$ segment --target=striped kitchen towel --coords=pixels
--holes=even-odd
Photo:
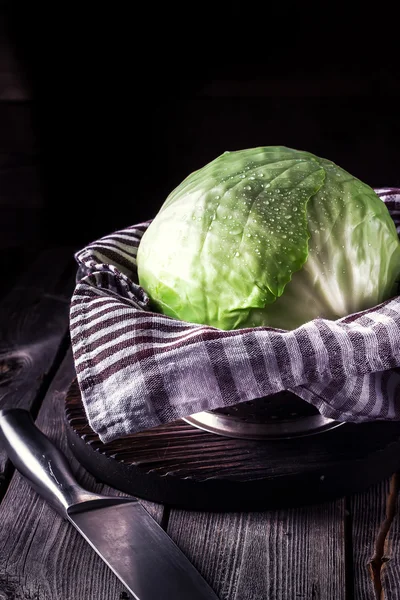
[[[334,321],[316,319],[290,332],[264,327],[227,331],[177,320],[149,311],[147,296],[137,281],[136,251],[149,221],[114,233],[95,242],[76,254],[79,270],[71,305],[70,329],[77,376],[87,417],[92,428],[105,442],[199,412],[228,406],[286,390],[293,392],[313,405],[326,417],[342,421],[395,420],[400,418],[400,296],[389,300],[372,309]],[[387,205],[400,233],[400,189],[385,188],[376,191]]]

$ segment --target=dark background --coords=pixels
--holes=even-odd
[[[307,150],[331,159],[372,186],[400,186],[400,88],[396,32],[390,30],[396,16],[390,12],[356,13],[354,17],[331,5],[318,5],[316,21],[304,14],[304,4],[277,9],[266,3],[262,9],[233,1],[221,20],[204,5],[191,5],[191,14],[149,5],[146,13],[91,9],[35,7],[13,1],[0,9],[0,266],[7,277],[32,258],[41,246],[64,245],[77,249],[101,235],[154,216],[169,192],[188,174],[226,150],[277,144]]]

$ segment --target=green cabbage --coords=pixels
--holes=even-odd
[[[211,325],[224,330],[257,326],[270,326],[291,330],[314,318],[336,319],[374,306],[395,295],[400,273],[400,244],[394,224],[385,205],[371,188],[330,161],[308,153],[284,147],[262,147],[225,153],[189,176],[169,195],[142,238],[137,255],[139,282],[150,297],[154,310],[185,321]]]

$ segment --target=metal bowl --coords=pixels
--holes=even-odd
[[[223,436],[234,438],[258,440],[295,438],[313,435],[328,431],[343,424],[328,418],[323,417],[316,408],[292,393],[285,391],[279,393],[239,404],[230,407],[197,413],[183,419],[188,423],[203,430]]]

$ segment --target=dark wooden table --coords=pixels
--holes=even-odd
[[[373,600],[380,599],[395,600],[400,598],[400,559],[399,476],[395,473],[390,480],[385,480],[363,493],[324,504],[294,509],[244,513],[213,513],[184,511],[144,501],[144,506],[162,526],[207,580],[222,600]],[[70,248],[43,252],[0,301],[0,407],[17,406],[30,409],[41,429],[65,451],[80,482],[90,490],[114,494],[121,493],[97,482],[74,459],[67,445],[64,421],[64,398],[74,375],[68,332],[69,301],[74,284],[75,268]],[[0,600],[128,600],[130,596],[119,581],[71,526],[55,513],[14,469],[0,446]]]

